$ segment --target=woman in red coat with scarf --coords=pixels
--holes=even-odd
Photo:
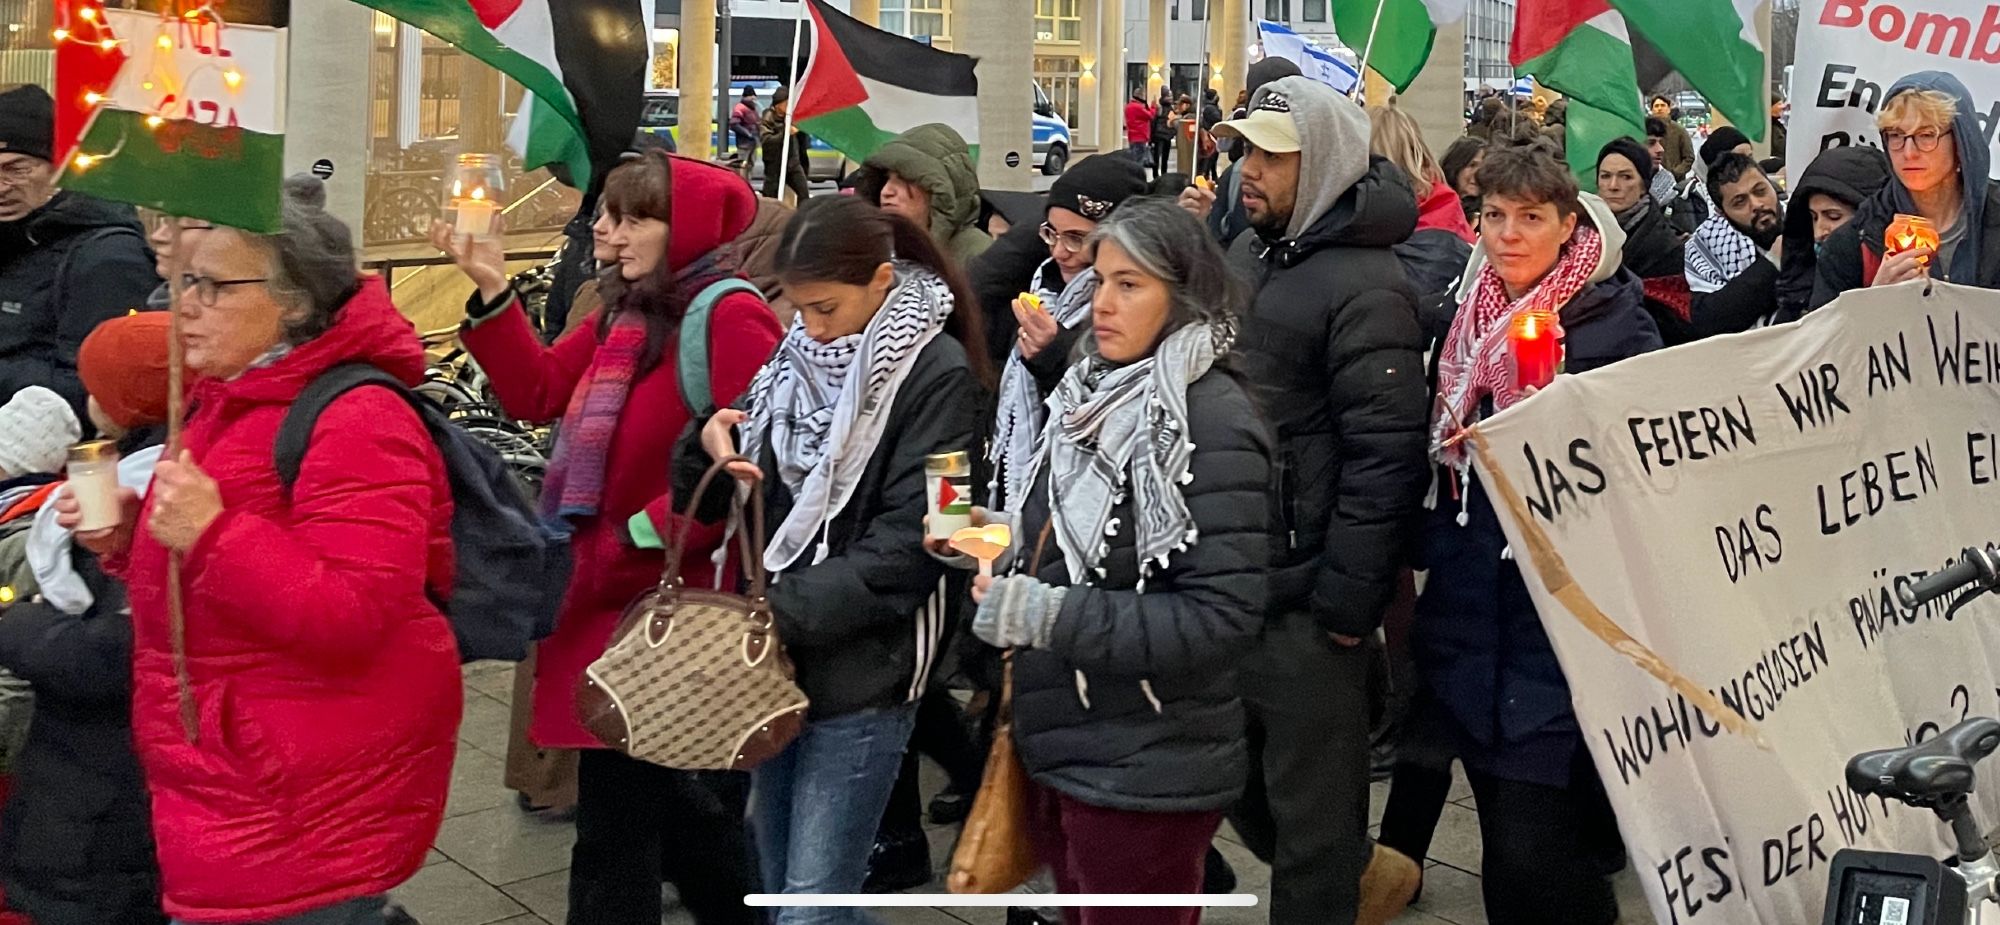
[[[756,922],[741,898],[755,888],[743,826],[747,776],[729,772],[693,773],[649,765],[603,747],[578,721],[573,702],[582,671],[604,651],[625,607],[659,581],[665,562],[633,542],[654,539],[646,510],[667,510],[673,446],[690,420],[677,373],[678,326],[684,310],[704,287],[736,274],[729,243],[750,227],[758,202],[742,178],[727,169],[654,151],[613,171],[605,182],[600,232],[619,255],[599,279],[605,307],[549,349],[543,347],[508,283],[498,242],[454,241],[445,226],[432,235],[478,286],[461,341],[492,378],[494,390],[508,415],[530,421],[562,420],[558,445],[544,489],[543,508],[572,528],[575,571],[554,635],[538,644],[531,739],[541,747],[582,749],[568,921],[577,925],[658,924],[662,873],[677,884],[682,901],[702,925]],[[711,396],[716,408],[734,402],[775,347],[781,333],[772,311],[755,292],[737,292],[716,301],[709,320]],[[696,527],[682,572],[692,586],[714,581],[710,553],[721,539],[719,529]]]
[[[423,380],[422,345],[378,278],[357,276],[350,229],[321,210],[315,181],[312,199],[293,198],[283,206],[283,234],[269,237],[223,228],[205,232],[187,257],[179,306],[187,369],[196,377],[180,454],[157,465],[145,502],[126,489],[121,526],[75,536],[129,585],[132,626],[133,738],[150,793],[165,912],[184,925],[380,925],[388,891],[418,871],[443,819],[464,689],[452,630],[432,600],[452,583],[451,496],[442,459],[425,426],[404,398],[380,388],[354,390],[326,407],[292,489],[282,489],[273,462],[276,435],[290,406],[312,380],[337,364],[368,362],[412,385]],[[168,605],[173,555],[179,555],[185,619],[177,622]],[[58,524],[75,528],[78,502],[68,495],[57,502]]]

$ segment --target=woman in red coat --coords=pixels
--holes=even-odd
[[[77,536],[129,584],[133,626],[133,734],[151,795],[165,910],[179,923],[381,923],[386,892],[418,871],[443,819],[461,709],[462,684],[452,630],[432,601],[452,581],[451,498],[442,459],[421,421],[402,397],[379,388],[351,391],[327,407],[289,495],[274,474],[274,440],[290,404],[317,375],[338,364],[367,361],[415,385],[425,371],[422,346],[378,279],[358,276],[348,228],[310,202],[295,199],[284,206],[284,234],[267,237],[221,228],[204,233],[187,260],[180,303],[187,368],[197,376],[181,454],[158,465],[145,505],[128,489],[121,527]],[[185,625],[169,616],[169,554],[180,556]],[[67,497],[58,508],[60,522],[76,523],[76,501]]]
[[[568,919],[574,925],[658,924],[662,873],[676,883],[683,903],[702,925],[759,921],[741,900],[755,886],[743,825],[748,776],[727,772],[696,774],[645,764],[603,747],[578,721],[573,700],[584,668],[604,651],[625,607],[660,580],[664,561],[633,543],[655,539],[647,511],[667,510],[673,446],[691,419],[678,384],[677,353],[679,319],[697,294],[718,280],[736,275],[729,243],[749,227],[758,204],[742,177],[721,167],[655,152],[615,169],[606,179],[600,230],[619,255],[599,279],[605,307],[549,349],[543,347],[508,283],[497,242],[453,241],[449,227],[435,227],[432,237],[479,286],[461,341],[490,376],[505,412],[526,421],[562,420],[558,449],[544,487],[543,507],[572,527],[575,571],[554,635],[538,644],[531,739],[541,747],[582,749]],[[754,291],[729,294],[714,304],[709,321],[711,392],[707,399],[722,408],[736,400],[778,342],[780,331],[772,311]],[[714,581],[710,553],[720,540],[720,530],[697,528],[682,572],[692,586]]]

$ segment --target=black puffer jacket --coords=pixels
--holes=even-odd
[[[34,687],[35,714],[15,771],[14,786],[0,819],[0,876],[8,906],[27,915],[37,925],[159,925],[167,920],[161,910],[148,795],[131,739],[131,626],[122,585],[104,576],[89,552],[75,551],[76,568],[96,599],[87,613],[72,616],[42,602],[19,603],[9,608],[0,623],[0,664]]]
[[[1248,773],[1243,711],[1237,692],[1235,667],[1263,627],[1268,585],[1265,576],[1280,543],[1275,534],[1273,442],[1242,384],[1226,371],[1215,370],[1189,386],[1190,440],[1195,448],[1184,496],[1199,533],[1197,541],[1147,578],[1144,594],[1136,593],[1138,574],[1130,528],[1111,536],[1103,576],[1078,586],[1068,573],[1057,541],[1044,543],[1037,578],[1051,585],[1068,587],[1048,650],[1021,650],[1015,657],[1015,733],[1024,765],[1035,781],[1095,807],[1157,812],[1209,811],[1229,806],[1239,797]],[[1048,520],[1047,470],[1039,478],[1016,534],[1019,549],[1030,555]],[[1111,513],[1122,525],[1135,523],[1128,499]]]
[[[152,254],[132,208],[65,191],[22,220],[0,224],[0,403],[28,385],[48,386],[70,402],[80,421],[84,419],[85,392],[74,369],[80,343],[100,322],[146,305],[148,295],[159,285]]]
[[[1391,248],[1409,237],[1417,222],[1417,205],[1407,181],[1388,161],[1374,157],[1367,173],[1297,239],[1271,244],[1259,234],[1244,234],[1231,249],[1231,262],[1258,290],[1238,341],[1240,364],[1276,434],[1280,453],[1283,527],[1288,545],[1271,577],[1273,614],[1310,610],[1321,628],[1344,635],[1365,636],[1378,625],[1403,564],[1429,482],[1427,419],[1429,404],[1415,294]]]
[[[984,252],[970,262],[967,272],[971,286],[980,303],[985,325],[986,342],[993,366],[1000,369],[1014,346],[1020,328],[1010,304],[1026,288],[1037,268],[1049,259],[1049,246],[1040,239],[1039,224],[1015,224]]]
[[[976,452],[985,435],[981,409],[988,405],[960,342],[941,332],[920,352],[898,394],[879,443],[847,507],[828,526],[829,557],[814,565],[808,548],[791,567],[774,576],[769,595],[779,633],[797,670],[797,682],[811,700],[809,719],[821,721],[866,709],[896,706],[918,698],[957,621],[955,611],[965,596],[965,578],[929,555],[921,546],[926,497],[925,455],[963,450]],[[691,498],[700,477],[712,461],[699,444],[699,424],[683,439],[674,456],[674,494]],[[767,535],[774,534],[794,505],[767,444],[763,459]],[[720,477],[697,513],[701,521],[716,522],[726,514],[730,486]]]

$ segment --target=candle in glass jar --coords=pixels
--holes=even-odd
[[[1905,251],[1916,250],[1920,252],[1919,265],[1927,265],[1930,255],[1935,253],[1940,243],[1940,236],[1936,227],[1931,221],[1919,215],[1898,213],[1885,232],[1885,244],[1886,256],[1893,256]]]
[[[91,532],[119,526],[124,512],[119,500],[119,484],[117,474],[119,455],[113,442],[108,440],[96,440],[75,445],[69,450],[67,462],[67,490],[78,502],[80,519],[76,528],[77,532]]]
[[[1547,387],[1553,380],[1561,364],[1561,345],[1555,313],[1546,309],[1532,308],[1518,313],[1511,320],[1508,332],[1509,347],[1514,369],[1514,387],[1518,389]]]
[[[492,233],[493,216],[497,213],[497,204],[487,199],[483,188],[474,188],[468,196],[455,201],[456,217],[454,229],[456,234],[484,238]]]

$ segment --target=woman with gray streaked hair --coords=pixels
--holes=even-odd
[[[1014,728],[1021,757],[1031,777],[1030,832],[1063,893],[1200,893],[1205,853],[1226,809],[1238,799],[1250,771],[1235,669],[1263,627],[1269,568],[1275,552],[1276,469],[1272,438],[1243,384],[1223,366],[1246,295],[1199,222],[1170,200],[1148,197],[1125,201],[1089,238],[1100,283],[1092,305],[1092,331],[1049,402],[1049,418],[1016,530],[1012,574],[975,582],[975,634],[992,645],[1013,648]],[[1198,910],[1067,910],[1071,925],[1197,922]]]
[[[151,796],[165,911],[179,923],[252,922],[274,925],[379,925],[388,891],[418,871],[442,821],[461,709],[462,684],[452,629],[436,606],[452,580],[451,498],[443,461],[424,424],[403,397],[381,388],[355,388],[326,407],[291,489],[280,486],[273,460],[277,433],[291,403],[321,374],[342,363],[370,363],[415,386],[426,364],[415,329],[394,309],[382,280],[357,273],[350,231],[322,209],[315,182],[288,184],[282,232],[268,236],[217,227],[189,248],[178,302],[186,365],[195,378],[181,454],[159,463],[145,501],[126,489],[121,526],[76,536],[129,585],[133,627],[133,735]],[[178,555],[185,621],[169,615],[169,560]],[[58,501],[58,522],[73,527],[79,518],[75,500]]]

